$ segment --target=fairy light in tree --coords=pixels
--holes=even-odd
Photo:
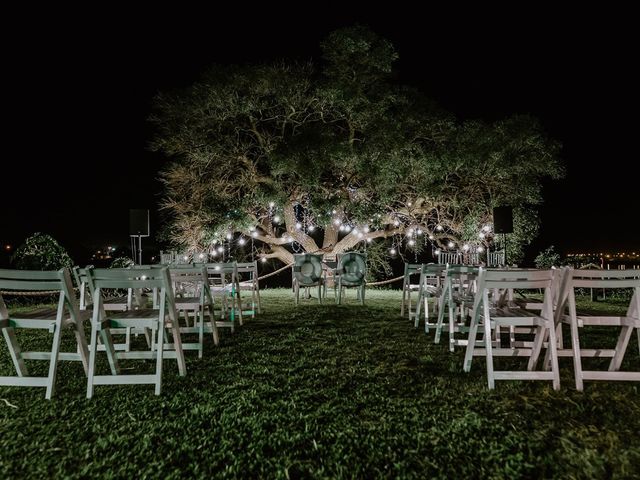
[[[428,235],[429,240],[434,240],[434,236],[430,234],[429,237]]]
[[[218,253],[222,253],[224,252],[224,248],[223,246],[219,246],[218,248],[217,246],[217,251]]]
[[[372,238],[368,238],[366,239],[367,243],[371,243],[372,242]]]
[[[315,229],[315,227],[312,223],[310,226],[309,224],[308,230],[309,232],[313,232]]]
[[[443,226],[438,224],[436,227],[437,232],[438,231],[442,231],[443,230]]]
[[[483,232],[480,232],[478,236],[480,239],[484,239],[486,236],[487,235]]]
[[[339,226],[337,225],[341,225],[341,223],[342,223],[340,219],[336,218],[333,221],[334,225]]]
[[[257,238],[258,234],[258,232],[254,230],[255,231],[251,232],[251,236],[254,238]]]
[[[478,246],[476,250],[477,250],[477,252],[481,253],[485,250],[484,249],[482,246]]]
[[[212,256],[215,257],[219,254],[218,253],[217,250],[214,249],[211,253]]]
[[[363,229],[363,230],[365,233],[369,233],[370,231],[370,230],[369,226],[365,226]]]
[[[397,250],[395,248],[391,248],[389,251],[389,252],[391,255],[395,255],[397,254]]]
[[[436,254],[434,255],[440,255],[441,251],[440,249],[436,249],[434,253]]]
[[[397,227],[398,226],[400,225],[399,219],[398,221],[397,219],[393,221],[393,225]]]
[[[188,256],[184,256],[183,259],[185,262],[188,261]]]
[[[242,246],[245,245],[246,241],[244,238],[241,238],[238,240],[238,244]]]
[[[269,206],[270,208],[274,208],[275,206],[275,202],[271,201],[270,203],[269,201]]]
[[[448,244],[448,249],[449,247],[451,249],[455,247],[455,243],[452,241],[451,240]]]
[[[470,247],[468,244],[464,244],[466,245],[463,245],[462,249],[466,252],[469,251]]]
[[[267,262],[267,258],[266,257],[262,257],[261,260],[262,263],[266,263]]]
[[[408,245],[411,247],[413,247],[415,244],[415,240],[411,239],[408,241]]]
[[[491,226],[490,225],[487,225],[483,226],[482,230],[485,232],[489,232],[491,230]]]
[[[419,228],[416,230],[416,234],[418,235],[422,235],[423,234],[423,230]]]
[[[204,258],[204,254],[202,253],[200,253],[198,257],[200,258],[198,259],[202,259]]]
[[[413,229],[409,229],[407,234],[409,235],[407,236],[412,236],[414,232],[414,230]]]
[[[226,239],[229,240],[231,240],[233,237],[231,233],[227,233],[226,235]]]
[[[299,222],[298,221],[295,225],[295,227],[298,231],[299,230],[302,228],[302,224]]]
[[[281,219],[279,215],[277,215],[273,217],[273,222],[276,223],[280,223]]]
[[[336,214],[337,212],[337,210],[333,209],[332,212],[332,214]]]

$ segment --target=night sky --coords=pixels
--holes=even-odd
[[[328,10],[300,15],[297,20],[256,11],[250,20],[243,11],[230,15],[213,15],[195,10],[188,14],[167,13],[164,18],[134,17],[117,12],[90,16],[84,21],[15,20],[23,29],[5,45],[3,84],[4,150],[1,172],[2,188],[0,243],[16,245],[35,230],[50,233],[81,263],[94,247],[111,244],[128,245],[128,209],[137,208],[156,209],[161,188],[155,177],[164,160],[146,149],[153,132],[147,120],[155,93],[190,85],[211,64],[319,58],[319,42],[331,30],[356,23],[365,24],[394,43],[401,57],[396,66],[399,81],[418,87],[462,119],[479,118],[491,120],[517,113],[529,113],[539,118],[549,134],[563,144],[562,155],[568,170],[567,179],[545,185],[545,203],[541,210],[542,232],[528,254],[553,244],[562,251],[640,249],[640,171],[637,146],[638,116],[637,30],[624,25],[625,14],[564,17],[557,12],[513,12],[511,20],[490,12],[470,12],[462,19],[459,12],[406,12],[405,16],[382,13],[337,14]],[[151,229],[157,231],[156,217]]]

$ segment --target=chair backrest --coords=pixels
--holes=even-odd
[[[175,263],[175,256],[176,258],[175,252],[171,252],[165,253],[166,252],[161,252],[160,257],[160,262],[158,263],[162,264],[167,265]]]
[[[498,251],[487,251],[487,267],[501,267],[505,266],[505,250],[500,250]]]
[[[558,277],[557,273],[552,270],[520,269],[516,270],[510,269],[496,269],[488,270],[481,267],[479,270],[476,300],[473,308],[477,308],[484,294],[492,291],[505,290],[537,290],[542,289],[544,292],[543,304],[541,310],[542,314],[550,319],[553,315],[553,298],[554,278],[557,282]]]
[[[229,283],[233,284],[238,282],[238,264],[235,262],[229,262],[207,263],[205,264],[210,285],[214,286],[225,286]],[[230,280],[226,279],[229,274]]]
[[[462,259],[460,253],[444,252],[439,252],[437,255],[438,264],[458,264],[456,265],[462,264]]]
[[[80,293],[80,299],[79,308],[84,311],[92,302],[92,292],[87,277],[86,268],[81,268],[78,266],[74,266],[72,270],[73,275],[78,289]]]
[[[239,262],[235,265],[237,265],[237,270],[238,274],[246,273],[249,275],[249,279],[253,280],[257,279],[258,275],[257,260],[252,262]]]
[[[569,298],[573,298],[572,294],[575,288],[595,288],[618,289],[633,289],[633,292],[627,316],[640,316],[640,270],[589,270],[575,269],[565,266],[566,272],[559,295],[558,310],[561,314]]]
[[[464,253],[458,254],[459,256],[460,262],[465,265],[475,265],[475,266],[479,265],[480,261],[480,257],[479,253],[475,252],[468,252]]]
[[[323,277],[323,255],[319,254],[312,254],[306,253],[304,254],[299,254],[294,256],[293,275],[294,279],[302,286],[315,284]]]
[[[174,295],[171,283],[168,267],[164,266],[158,268],[157,266],[153,268],[125,268],[103,269],[87,268],[86,270],[88,279],[93,292],[94,304],[100,303],[102,307],[101,292],[104,289],[131,289],[135,290],[148,289],[152,290],[157,289],[160,293],[161,306],[165,300],[168,304],[170,313],[175,313],[175,308]]]
[[[362,283],[365,281],[366,273],[366,255],[356,252],[348,252],[340,256],[338,268],[339,273],[343,282],[354,283]]]
[[[193,256],[191,254],[184,252],[186,253],[180,253],[175,256],[174,259],[173,263],[176,264],[186,264],[196,260],[193,260]]]
[[[422,270],[423,266],[423,264],[413,264],[405,262],[404,267],[404,284],[408,283],[409,280],[411,275],[413,275],[420,274]]]
[[[174,292],[185,292],[188,294],[193,293],[193,296],[198,296],[203,300],[213,303],[213,301],[209,285],[207,269],[205,264],[199,264],[197,265],[178,265],[169,268],[170,277],[173,284]]]
[[[24,270],[0,269],[0,290],[21,292],[32,291],[50,291],[59,294],[59,303],[58,308],[61,309],[66,306],[69,310],[73,319],[80,325],[79,309],[74,293],[69,269],[64,268],[59,270],[48,271]],[[0,293],[0,320],[8,317],[8,312],[2,295]]]

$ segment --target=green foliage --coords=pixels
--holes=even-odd
[[[534,261],[536,268],[544,269],[548,269],[552,267],[558,267],[560,264],[560,255],[555,251],[555,247],[552,245],[546,249],[540,252],[536,257]]]
[[[65,267],[72,268],[73,262],[67,252],[54,238],[49,235],[37,232],[26,239],[24,243],[17,248],[11,259],[12,264],[18,269],[27,270],[57,270]]]
[[[118,257],[113,260],[109,268],[128,268],[134,265],[135,265],[135,263],[131,258],[127,257]]]
[[[446,342],[438,345],[408,320],[398,318],[400,292],[369,290],[365,307],[358,306],[352,289],[344,306],[317,305],[315,298],[294,307],[291,290],[262,291],[264,314],[232,333],[223,330],[220,348],[214,348],[210,335],[205,336],[204,358],[198,360],[196,352],[187,352],[187,377],[178,377],[175,359],[165,360],[162,396],[153,396],[153,386],[97,386],[93,400],[85,400],[86,380],[80,362],[59,362],[57,396],[46,402],[42,388],[0,387],[0,478],[325,478],[637,478],[640,474],[640,397],[637,382],[588,382],[583,393],[574,390],[571,359],[561,359],[561,391],[553,391],[549,381],[504,381],[488,391],[483,357],[474,357],[471,373],[462,372],[464,350],[449,353]],[[121,361],[127,373],[153,373],[153,361]],[[45,332],[18,332],[36,347],[50,347],[51,336]],[[0,348],[0,376],[15,373],[7,349]],[[640,369],[637,351],[629,351],[622,369]],[[63,351],[75,351],[72,333],[63,333]],[[98,374],[109,374],[105,353],[99,353]],[[501,358],[498,368],[516,363],[526,369],[526,360]],[[48,371],[46,361],[29,364],[35,374]],[[147,347],[143,336],[132,338],[135,348]],[[606,369],[609,359],[592,359]]]
[[[158,95],[151,120],[158,130],[152,148],[173,160],[161,175],[166,188],[162,206],[170,220],[168,236],[177,247],[196,251],[208,247],[213,241],[223,239],[228,230],[246,233],[251,226],[258,227],[267,248],[279,247],[281,261],[289,261],[277,240],[285,231],[273,226],[267,205],[273,201],[287,233],[296,237],[294,208],[300,207],[324,232],[335,230],[332,211],[352,225],[370,225],[390,237],[418,224],[440,246],[463,239],[478,242],[478,227],[491,221],[491,209],[497,205],[510,205],[519,210],[510,258],[517,259],[537,228],[537,221],[525,210],[541,202],[541,178],[560,178],[564,172],[558,158],[559,145],[547,137],[536,120],[523,114],[492,123],[477,121],[459,122],[416,90],[392,82],[392,65],[398,57],[391,43],[362,26],[333,31],[322,44],[323,65],[285,63],[214,67],[189,89],[175,94]],[[315,239],[299,236],[296,241],[307,251],[335,249],[337,236],[327,235],[320,246]],[[398,228],[392,224],[398,217],[403,224]],[[436,233],[435,225],[444,227]],[[365,237],[350,244],[366,241]]]

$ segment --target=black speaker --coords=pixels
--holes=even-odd
[[[494,233],[502,233],[504,234],[513,232],[513,216],[512,207],[508,206],[503,206],[499,207],[495,207],[493,210],[494,226]]]
[[[130,209],[130,236],[149,236],[149,210],[141,209]]]

